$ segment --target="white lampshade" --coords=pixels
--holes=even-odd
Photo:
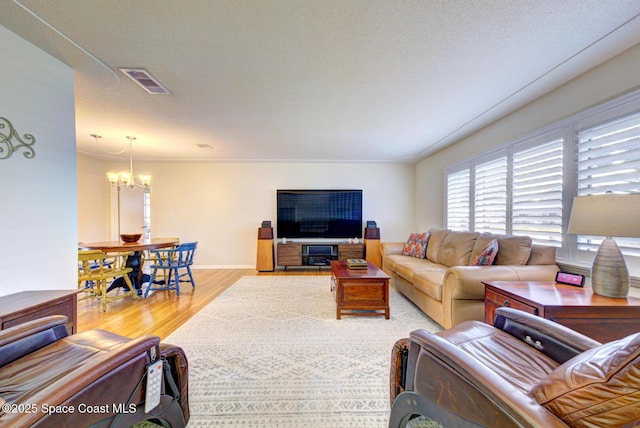
[[[610,237],[640,237],[640,194],[602,194],[604,195],[580,196],[574,198],[568,231],[568,233]]]
[[[622,253],[612,237],[640,237],[640,194],[610,194],[575,197],[573,204],[568,231],[569,233],[599,236],[605,237],[596,253],[591,270],[591,279],[594,292],[609,297],[622,298],[626,297],[629,291],[629,276],[627,267]]]

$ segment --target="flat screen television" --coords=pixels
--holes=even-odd
[[[277,238],[362,238],[362,190],[277,190]]]

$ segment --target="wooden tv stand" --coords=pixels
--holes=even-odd
[[[360,243],[355,244],[351,243],[295,242],[280,243],[277,244],[277,254],[276,258],[278,266],[282,266],[286,269],[290,266],[329,266],[331,260],[344,260],[352,258],[363,258],[364,245]],[[322,246],[324,251],[312,251],[315,249],[321,249]]]

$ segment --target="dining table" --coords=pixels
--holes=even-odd
[[[150,276],[143,273],[142,264],[142,255],[143,251],[176,246],[179,244],[179,240],[175,238],[152,238],[150,239],[142,239],[136,242],[126,242],[117,240],[111,241],[89,242],[82,242],[77,246],[82,250],[99,250],[106,253],[123,252],[133,252],[127,259],[126,266],[131,268],[132,272],[129,275],[132,283],[138,295],[142,292],[142,284],[150,280]],[[109,287],[107,291],[119,287],[126,287],[123,281],[115,280]]]

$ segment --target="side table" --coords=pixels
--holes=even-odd
[[[485,322],[492,324],[496,308],[506,306],[521,310],[556,322],[588,336],[603,343],[621,338],[640,331],[640,299],[632,297],[622,299],[605,297],[594,293],[590,286],[578,287],[561,284],[551,281],[486,281],[485,286]]]
[[[39,290],[25,291],[0,297],[0,331],[10,327],[43,317],[53,315],[63,315],[67,316],[67,327],[69,334],[73,334],[78,331],[77,318],[77,295],[79,291],[76,289],[71,290]]]

